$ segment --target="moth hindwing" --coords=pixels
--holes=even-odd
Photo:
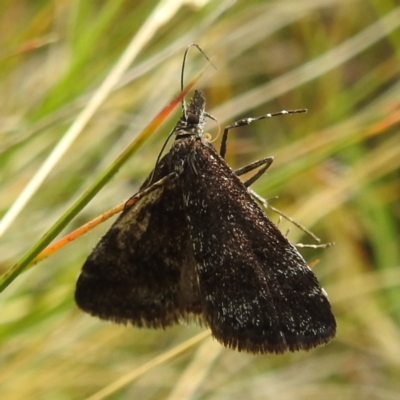
[[[204,136],[205,104],[204,96],[196,90],[174,130],[175,140],[170,151],[158,163],[134,199],[133,205],[129,205],[102,239],[85,262],[78,280],[75,297],[79,307],[93,315],[120,323],[130,323],[139,327],[164,328],[183,320],[196,320],[210,327],[213,336],[226,347],[258,354],[310,349],[331,340],[335,335],[336,323],[326,294],[302,256],[271,221],[250,195],[246,186]],[[265,170],[272,161],[267,158]],[[225,147],[220,152],[225,155]]]

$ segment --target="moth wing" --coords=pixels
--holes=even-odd
[[[78,306],[85,311],[100,318],[120,323],[131,323],[135,325],[155,328],[169,326],[181,319],[188,319],[192,316],[200,320],[201,309],[192,250],[179,196],[175,179],[167,179],[165,183],[142,197],[133,205],[124,211],[101,240],[86,261],[77,282],[75,297]]]
[[[306,350],[327,342],[335,335],[336,323],[327,297],[313,273],[297,250],[268,218],[251,197],[243,184],[217,152],[206,142],[197,141],[186,162],[180,181],[183,197],[184,210],[190,235],[198,275],[200,295],[204,314],[215,338],[226,346],[255,353],[294,351],[302,349]],[[176,155],[185,149],[176,149]],[[193,179],[193,172],[198,176]]]

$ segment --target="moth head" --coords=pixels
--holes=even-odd
[[[194,94],[192,98],[188,104],[184,100],[182,106],[182,116],[181,120],[189,125],[191,124],[194,125],[202,123],[204,121],[205,107],[205,98],[202,92],[195,90]]]

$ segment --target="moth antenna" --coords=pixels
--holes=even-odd
[[[216,69],[217,69],[210,59],[202,49],[197,43],[192,43],[190,44],[189,44],[184,53],[181,72],[181,91],[183,91],[184,85],[184,73],[187,56],[188,52],[191,47],[196,47],[203,55],[212,66]],[[186,103],[184,99],[182,101],[182,107],[183,113],[186,117]]]
[[[195,47],[199,50],[212,66],[216,69],[215,65],[212,62],[206,54],[199,45],[195,43],[189,44],[184,53],[182,65],[181,76],[181,92],[184,88],[184,71],[186,63],[187,56],[190,48]],[[156,160],[156,164],[151,177],[149,180],[149,184],[153,183],[152,182],[155,171],[167,144],[169,140],[175,132],[175,128],[169,134],[160,151],[158,156]],[[218,127],[218,133],[217,138],[221,129],[219,124],[215,117],[207,113],[206,112],[206,116],[213,120],[217,123]],[[184,99],[182,99],[182,111],[184,116],[186,117],[186,103]]]
[[[192,44],[189,44],[185,51],[183,59],[181,74],[181,91],[183,91],[184,85],[184,72],[187,56],[188,53],[190,48],[192,47],[196,47],[203,55],[214,68],[217,69],[210,59],[198,44],[194,43],[190,43]]]

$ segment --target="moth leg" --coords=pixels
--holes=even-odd
[[[262,197],[253,190],[248,188],[249,193],[251,194],[253,198],[257,200],[265,208],[270,209],[294,225],[308,235],[314,240],[318,243],[322,242],[316,235],[304,226],[296,221],[295,220],[278,209],[270,205],[267,200]],[[334,243],[330,242],[329,243],[315,244],[305,244],[299,243],[295,244],[296,247],[303,248],[325,248],[334,245]]]
[[[246,173],[254,170],[261,166],[263,166],[261,169],[250,178],[243,183],[247,187],[251,186],[251,185],[261,177],[271,165],[273,163],[274,157],[270,156],[254,162],[246,166],[240,168],[234,171],[237,176],[239,176]]]
[[[176,173],[172,172],[155,182],[141,190],[128,199],[125,204],[124,209],[125,210],[133,206],[137,201],[146,196],[150,193],[166,184],[167,181],[176,177]]]
[[[295,221],[290,217],[286,215],[282,212],[269,204],[268,200],[260,196],[260,195],[250,188],[251,185],[263,175],[273,162],[274,158],[271,156],[254,162],[246,166],[240,168],[234,171],[237,176],[244,174],[253,170],[263,165],[263,167],[255,174],[250,178],[243,183],[247,187],[249,192],[255,200],[256,199],[264,208],[268,208],[275,212],[279,215],[287,220],[311,236],[315,240],[320,243],[320,239],[313,234],[313,233],[303,226]],[[303,245],[299,247],[305,247]]]
[[[261,196],[249,187],[262,176],[270,166],[275,158],[271,156],[254,162],[248,165],[238,169],[234,171],[237,176],[244,174],[253,170],[261,166],[263,166],[260,170],[247,180],[244,183],[252,197],[258,201],[264,208],[270,209],[276,213],[281,217],[286,219],[301,230],[307,234],[314,240],[318,243],[322,242],[315,234],[289,216],[283,213],[283,212],[269,204],[268,200]],[[324,248],[333,245],[333,243],[320,244],[316,245],[310,244],[304,244],[300,243],[295,246],[302,248]]]
[[[250,118],[245,118],[235,122],[232,124],[224,128],[223,136],[221,141],[220,154],[223,158],[225,158],[227,146],[227,140],[228,134],[230,130],[239,127],[249,125],[253,122],[256,121],[277,116],[289,114],[305,113],[308,110],[304,109],[297,109],[295,110],[283,110],[279,112],[273,113],[269,113],[258,117]]]
[[[238,169],[234,171],[237,176],[244,174],[253,170],[261,166],[263,166],[259,171],[246,181],[244,183],[252,197],[256,199],[264,208],[268,208],[277,213],[280,217],[284,218],[290,222],[304,232],[310,236],[314,240],[318,243],[322,242],[314,233],[309,230],[304,226],[297,222],[289,216],[285,214],[281,211],[274,207],[269,204],[268,200],[261,196],[249,187],[262,176],[270,166],[275,158],[271,157],[266,157],[266,158],[256,161],[248,165]],[[302,248],[324,248],[333,245],[333,243],[320,244],[316,245],[310,244],[304,244],[300,243],[295,246]]]

